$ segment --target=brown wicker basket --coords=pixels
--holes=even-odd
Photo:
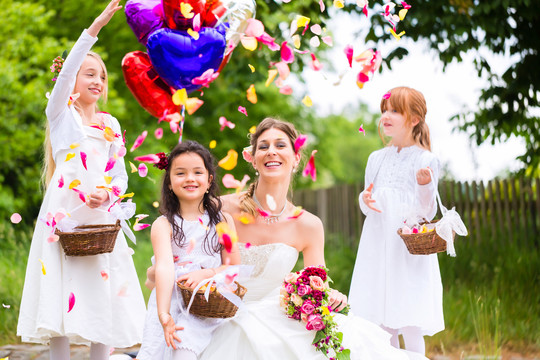
[[[402,238],[406,245],[409,252],[414,255],[425,255],[437,253],[446,251],[447,247],[447,242],[438,235],[435,230],[428,232],[424,233],[410,234],[402,234],[401,227],[397,232],[400,237]],[[421,225],[433,225],[439,220],[435,220],[431,222],[422,223]],[[455,233],[452,234],[455,236]]]
[[[120,220],[117,220],[116,224],[104,224],[84,225],[76,227],[72,232],[63,232],[57,229],[54,232],[59,236],[59,240],[67,256],[82,256],[95,255],[105,253],[109,253],[113,251],[117,235],[121,227],[120,224]]]
[[[208,302],[204,296],[204,290],[199,289],[195,295],[191,306],[189,312],[194,315],[210,318],[228,318],[232,317],[236,314],[238,307],[232,303],[217,291],[211,291],[208,300]],[[191,300],[193,289],[183,285],[183,282],[178,282],[177,284],[180,289],[185,305],[187,306]],[[235,281],[237,288],[234,294],[242,299],[247,291],[247,289]]]

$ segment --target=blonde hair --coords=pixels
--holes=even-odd
[[[251,154],[254,159],[254,157],[256,152],[258,139],[267,130],[274,128],[280,130],[286,134],[290,142],[293,149],[295,142],[299,135],[293,124],[275,118],[267,117],[259,123],[254,134],[250,134]],[[258,183],[258,178],[252,183],[251,183],[246,193],[242,197],[240,201],[240,206],[242,210],[254,216],[257,215],[257,206],[253,199],[253,195]]]
[[[381,113],[382,113],[390,106],[399,113],[405,115],[405,119],[406,124],[411,125],[416,118],[419,123],[412,128],[412,133],[415,143],[426,149],[431,151],[431,146],[429,128],[425,120],[427,109],[426,101],[422,93],[414,89],[407,87],[397,87],[390,90],[390,97],[387,99],[383,98],[380,105]],[[381,130],[381,124],[380,121],[378,127],[379,135],[386,146],[386,142],[383,134]]]
[[[54,173],[56,167],[53,156],[50,135],[50,128],[49,121],[46,121],[45,137],[43,146],[44,150],[44,156],[41,176],[41,180],[43,189],[47,189]],[[96,59],[102,68],[105,78],[101,95],[101,99],[104,103],[107,101],[108,91],[108,74],[107,69],[100,55],[90,50],[86,55]],[[81,113],[81,108],[77,100],[73,105],[78,112]],[[96,104],[96,111],[100,110],[96,102]]]

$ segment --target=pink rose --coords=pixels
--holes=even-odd
[[[289,294],[294,293],[295,290],[293,285],[289,283],[287,284],[286,284],[285,288],[286,290]]]
[[[315,309],[315,306],[309,301],[305,301],[302,306],[301,308],[301,312],[308,315],[312,313]]]
[[[291,284],[295,284],[299,276],[298,274],[294,273],[290,273],[285,277],[284,281]]]
[[[308,319],[308,317],[309,315],[305,313],[301,313],[301,321],[305,323],[307,323]]]
[[[311,291],[310,287],[306,285],[302,284],[300,286],[299,284],[297,291],[298,295],[303,296],[304,296],[310,293]]]
[[[303,302],[303,299],[299,296],[296,294],[292,294],[291,299],[293,303],[297,306],[301,306]]]
[[[309,315],[306,327],[307,330],[313,330],[317,331],[321,330],[325,328],[325,325],[320,315]]]
[[[318,276],[310,276],[310,285],[313,289],[321,291],[324,291],[326,287],[325,284],[322,279]]]

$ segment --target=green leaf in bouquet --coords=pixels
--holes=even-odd
[[[336,354],[336,359],[339,360],[350,360],[350,349],[344,349],[343,351]]]
[[[324,329],[316,332],[314,339],[312,343],[313,344],[314,344],[323,339],[326,338],[326,334],[324,330]]]

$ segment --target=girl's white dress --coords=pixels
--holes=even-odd
[[[374,152],[369,157],[366,169],[365,186],[374,183],[372,198],[377,201],[373,204],[383,212],[378,213],[368,208],[362,200],[362,192],[359,197],[360,207],[367,217],[364,223],[350,289],[349,301],[354,312],[374,323],[395,329],[411,326],[420,327],[424,335],[432,335],[444,329],[442,298],[442,286],[437,255],[411,255],[397,233],[407,215],[414,213],[421,214],[430,221],[437,212],[436,191],[439,169],[438,159],[431,153],[416,146],[407,147],[398,152],[394,145]],[[416,171],[428,166],[433,170],[435,179],[431,183],[421,186],[416,183]]]
[[[188,253],[186,247],[181,248],[171,239],[173,254],[177,260],[175,264],[175,278],[186,273],[204,268],[218,268],[221,264],[221,252],[208,253],[204,249],[203,242],[208,228],[209,236],[216,231],[214,226],[209,226],[209,218],[207,214],[201,217],[204,225],[196,221],[182,221],[178,216],[174,218],[178,225],[182,227],[187,240],[195,239],[196,243],[192,251]],[[187,349],[198,355],[204,350],[210,341],[214,330],[222,321],[222,319],[204,318],[184,313],[180,310],[181,305],[185,310],[186,306],[176,284],[172,293],[170,313],[176,324],[185,327],[177,332],[182,342],[176,344],[178,349]],[[172,358],[172,347],[167,347],[164,336],[163,329],[158,317],[156,298],[156,289],[154,288],[149,299],[142,344],[137,356],[137,360],[163,360]]]
[[[201,355],[200,360],[294,360],[326,360],[326,356],[316,350],[312,343],[316,332],[306,330],[305,325],[299,321],[288,318],[279,304],[279,290],[286,275],[291,272],[298,258],[298,252],[294,247],[281,243],[247,247],[239,246],[242,264],[254,266],[250,279],[237,280],[248,289],[243,299],[244,304],[233,318],[225,321],[214,333],[211,343]],[[386,360],[427,359],[423,356],[397,349],[390,345],[390,335],[375,324],[350,314],[346,316],[337,313],[334,318],[343,334],[343,346],[351,350],[351,360]]]
[[[72,344],[100,343],[116,347],[128,347],[141,342],[145,307],[144,300],[132,258],[133,250],[128,246],[123,233],[119,231],[113,252],[91,256],[66,256],[59,242],[47,242],[53,228],[46,225],[47,213],[54,215],[62,209],[71,215],[70,219],[82,224],[114,223],[116,219],[107,211],[109,204],[105,204],[100,212],[85,205],[75,210],[83,203],[78,193],[68,188],[73,180],[79,180],[81,184],[74,188],[89,194],[95,191],[97,186],[118,186],[123,194],[127,187],[127,176],[122,157],[118,157],[115,166],[108,172],[104,171],[109,159],[115,155],[123,144],[121,136],[110,142],[105,139],[103,131],[94,127],[83,126],[81,117],[68,101],[75,84],[76,75],[87,53],[97,39],[90,36],[85,31],[71,50],[50,96],[46,111],[51,131],[52,148],[56,169],[44,197],[32,239],[20,309],[17,333],[24,342],[48,343],[51,337],[67,336]],[[101,120],[117,134],[122,134],[117,120],[109,114],[101,114]],[[72,309],[68,312],[70,295],[73,294],[74,302]],[[83,164],[81,152],[86,154],[86,169]],[[112,177],[111,183],[107,185],[106,176]],[[111,202],[117,198],[111,195]]]

